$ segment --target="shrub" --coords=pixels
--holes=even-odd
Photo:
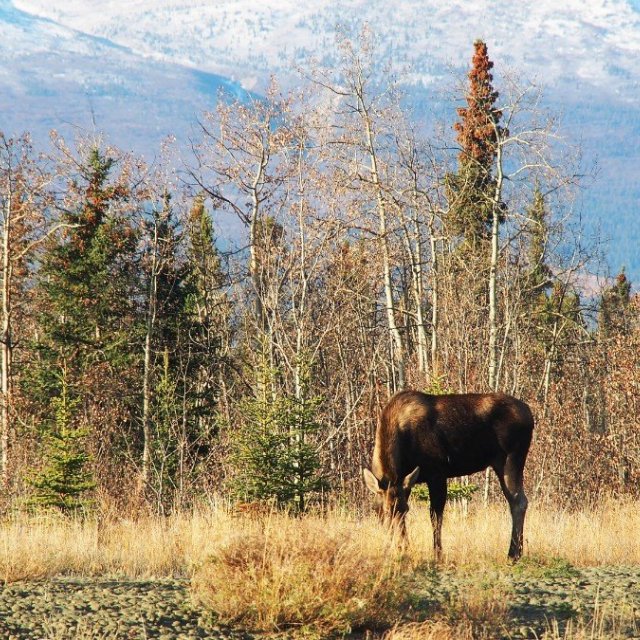
[[[456,501],[471,500],[473,496],[479,489],[478,485],[474,484],[463,484],[455,482],[449,482],[447,489],[447,498],[451,501]],[[423,502],[429,503],[430,499],[428,489],[426,485],[416,485],[412,491],[412,496],[416,499]]]
[[[290,627],[312,627],[317,634],[346,633],[358,628],[388,627],[396,621],[408,604],[406,562],[394,542],[389,543],[384,535],[377,537],[370,531],[362,532],[362,526],[346,522],[331,522],[318,518],[291,519],[275,513],[261,523],[255,523],[251,531],[244,530],[214,553],[194,574],[193,587],[196,599],[211,610],[222,623],[241,625],[255,631],[272,631]]]

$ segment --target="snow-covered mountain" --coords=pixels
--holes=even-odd
[[[638,139],[640,131],[640,0],[525,0],[515,3],[508,0],[321,0],[305,3],[287,0],[107,0],[0,0],[1,128],[38,131],[68,123],[91,128],[93,119],[115,144],[147,151],[157,147],[157,141],[169,132],[185,139],[199,112],[211,107],[221,84],[233,92],[261,91],[274,73],[285,86],[298,80],[292,69],[312,55],[329,65],[335,56],[335,32],[337,24],[355,32],[366,22],[379,37],[381,59],[404,71],[412,93],[433,101],[443,84],[452,86],[451,69],[462,74],[469,64],[474,39],[482,37],[488,44],[498,86],[501,72],[507,67],[544,84],[547,107],[561,114],[566,134],[582,144],[586,162],[598,158],[599,180],[585,194],[581,211],[591,230],[600,227],[612,239],[608,258],[614,271],[624,264],[636,282],[640,281],[640,218],[637,213],[640,190]]]
[[[157,151],[161,140],[170,134],[187,136],[196,115],[214,104],[221,87],[231,95],[244,95],[244,90],[236,83],[206,71],[144,57],[124,46],[106,39],[86,34],[46,18],[35,17],[18,9],[7,0],[0,0],[0,129],[11,135],[28,129],[39,145],[44,145],[49,129],[66,131],[105,131],[109,141],[122,147],[148,153]]]
[[[531,76],[543,75],[546,83],[563,84],[570,92],[580,85],[597,87],[624,98],[637,101],[639,74],[636,61],[640,53],[640,17],[631,3],[620,0],[527,0],[515,3],[504,0],[399,0],[316,0],[307,4],[291,0],[163,0],[107,0],[97,5],[94,0],[14,0],[18,8],[82,32],[103,38],[154,59],[178,63],[225,76],[235,75],[248,89],[259,88],[271,72],[286,73],[293,58],[300,60],[310,52],[330,57],[334,46],[334,33],[337,23],[349,26],[367,23],[382,36],[384,57],[411,64],[415,80],[431,84],[447,64],[466,65],[473,40],[479,36],[489,43],[492,58],[500,63],[514,66]]]

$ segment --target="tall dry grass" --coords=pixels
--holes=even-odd
[[[503,595],[481,590],[467,594],[465,602],[448,603],[432,621],[406,626],[412,617],[410,603],[412,571],[432,561],[431,532],[427,508],[415,504],[408,521],[409,545],[403,546],[390,542],[388,533],[370,517],[361,518],[344,509],[300,518],[278,513],[257,514],[232,512],[222,504],[166,518],[113,519],[106,522],[71,520],[53,517],[15,516],[0,523],[0,580],[40,579],[60,575],[119,575],[133,578],[183,576],[192,579],[194,596],[213,611],[220,620],[264,630],[308,626],[328,633],[360,627],[390,626],[403,621],[390,632],[389,640],[414,638],[482,637],[505,622],[507,611]],[[525,556],[537,558],[559,558],[576,566],[640,564],[640,547],[636,533],[640,528],[640,507],[637,503],[609,501],[590,511],[577,512],[531,507],[525,529]],[[497,504],[486,508],[475,504],[468,513],[453,505],[447,510],[443,534],[444,562],[450,569],[505,564],[511,526],[506,506]],[[549,628],[548,638],[583,638],[586,626],[562,630]]]
[[[72,575],[87,576],[109,574],[126,576],[130,578],[188,576],[193,565],[202,561],[237,524],[223,508],[165,518],[148,517],[116,519],[100,523],[94,520],[75,520],[48,515],[38,516],[15,516],[0,523],[0,580],[7,582],[19,580],[47,578],[58,575]]]
[[[562,627],[557,620],[549,620],[546,631],[539,640],[623,640],[640,637],[640,628],[635,621],[636,617],[633,612],[624,607],[620,609],[616,607],[604,607],[596,603],[595,609],[592,615],[586,618],[580,618],[576,620],[570,619]]]
[[[49,516],[13,516],[0,522],[0,579],[5,581],[52,576],[58,574],[96,575],[106,573],[120,574],[133,577],[190,575],[193,569],[226,544],[253,530],[258,519],[252,515],[236,515],[223,505],[213,505],[204,509],[165,518],[143,516],[137,519],[116,519],[100,524],[91,520],[72,520]],[[529,509],[525,530],[525,555],[540,557],[559,557],[576,566],[625,565],[640,564],[640,546],[637,541],[640,528],[640,503],[608,501],[593,510],[574,512],[533,507]],[[474,504],[467,515],[460,507],[450,506],[446,513],[443,533],[444,563],[461,565],[504,561],[509,543],[510,521],[506,505],[497,504],[486,507]],[[360,518],[344,510],[336,510],[325,516],[311,516],[301,519],[275,514],[265,517],[273,523],[286,523],[294,536],[299,525],[299,536],[304,535],[305,522],[319,521],[319,530],[330,536],[332,530],[351,531],[363,546],[387,535],[371,518]],[[405,552],[413,564],[432,560],[431,530],[427,508],[414,505],[408,520],[409,544]]]
[[[493,640],[497,637],[509,637],[508,631],[495,631],[500,628],[499,624],[492,630],[486,628],[479,630],[468,620],[464,618],[458,621],[452,621],[442,618],[422,622],[399,624],[383,635],[383,640]],[[640,630],[630,631],[628,625],[628,618],[619,623],[615,614],[604,614],[597,612],[594,616],[588,619],[569,620],[561,624],[556,620],[550,620],[547,625],[547,629],[540,634],[532,636],[540,640],[626,640],[639,637]]]
[[[605,500],[597,507],[580,511],[572,511],[531,505],[526,515],[524,554],[544,558],[561,558],[576,566],[595,566],[640,564],[640,546],[637,533],[640,529],[640,503],[628,500]],[[506,557],[511,531],[511,520],[506,503],[487,506],[471,505],[468,514],[459,506],[450,506],[445,513],[443,532],[444,562],[456,564],[469,564],[503,561]],[[410,511],[408,525],[412,546],[417,550],[430,550],[432,536],[427,508],[419,507]]]
[[[214,612],[222,622],[261,631],[277,631],[283,628],[304,627],[323,636],[348,632],[355,628],[388,626],[399,619],[410,604],[411,591],[406,585],[412,566],[395,541],[378,528],[344,518],[311,517],[296,519],[273,515],[265,520],[246,523],[241,531],[214,551],[211,557],[195,572],[193,584],[198,600]]]

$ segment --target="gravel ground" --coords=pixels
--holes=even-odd
[[[195,638],[226,638],[232,640],[243,640],[252,637],[245,633],[208,624],[206,614],[191,604],[188,581],[163,579],[153,581],[99,578],[59,578],[40,582],[18,582],[2,587],[0,593],[0,639],[100,640],[161,638],[167,640]]]
[[[538,566],[527,565],[526,561],[521,565],[517,565],[510,571],[503,568],[491,569],[481,573],[476,569],[465,575],[462,571],[435,571],[425,575],[420,592],[424,602],[438,603],[463,598],[467,586],[485,588],[503,594],[509,610],[509,630],[503,636],[514,640],[522,638],[532,639],[539,638],[548,627],[550,619],[559,620],[561,631],[565,621],[572,618],[591,619],[596,612],[614,623],[622,637],[640,639],[640,566],[594,567],[577,569],[563,563]]]
[[[170,640],[193,638],[223,638],[231,640],[248,640],[254,637],[245,632],[214,625],[202,609],[191,603],[188,581],[164,579],[151,581],[110,578],[59,578],[40,582],[17,582],[0,587],[0,639],[107,640],[160,638]],[[593,613],[594,608],[624,612],[629,638],[640,638],[640,566],[575,569],[563,566],[555,568],[489,569],[481,574],[476,570],[466,575],[460,571],[434,570],[416,577],[417,595],[426,606],[453,598],[464,592],[466,584],[500,588],[509,602],[511,622],[509,632],[510,638],[534,638],[542,632],[551,618],[565,620],[576,615]]]

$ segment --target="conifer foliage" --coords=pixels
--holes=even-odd
[[[626,333],[629,328],[629,312],[631,296],[631,284],[626,275],[623,268],[615,279],[614,283],[603,293],[600,306],[600,328],[605,336],[614,334],[618,332]]]
[[[70,399],[67,394],[68,388],[64,376],[61,382],[61,395],[52,399],[51,405],[54,416],[53,425],[44,435],[46,465],[29,481],[34,491],[28,502],[33,507],[55,508],[66,514],[85,512],[91,507],[90,492],[96,485],[89,468],[90,458],[85,449],[85,441],[88,431],[73,425],[77,420],[76,414],[80,403],[79,399]]]
[[[49,456],[62,455],[67,441],[96,454],[94,461],[105,473],[122,464],[122,450],[118,447],[113,458],[101,454],[112,447],[116,430],[130,424],[134,397],[129,382],[135,373],[136,355],[132,347],[139,332],[136,314],[135,260],[136,234],[128,218],[129,189],[126,175],[115,157],[94,146],[82,151],[71,165],[63,165],[67,181],[63,199],[59,200],[60,222],[58,233],[52,235],[43,245],[35,295],[39,329],[33,336],[32,346],[34,362],[23,382],[38,417],[37,437],[56,446],[43,447],[44,465],[55,464]],[[64,430],[51,429],[51,411],[65,420],[73,414],[78,433],[67,425]],[[64,146],[65,158],[74,157]]]
[[[318,420],[319,397],[309,397],[307,382],[303,383],[303,392],[297,397],[277,391],[274,383],[278,373],[268,367],[267,360],[263,357],[261,365],[256,369],[256,397],[245,400],[242,410],[244,419],[243,426],[233,434],[235,464],[237,471],[234,483],[234,491],[242,500],[273,501],[277,506],[291,508],[303,512],[309,499],[327,487],[326,480],[322,477],[320,458],[312,439],[319,431],[321,426]]]
[[[488,239],[491,230],[492,202],[495,182],[492,173],[499,136],[503,134],[499,124],[503,113],[495,106],[500,94],[493,88],[493,77],[491,73],[494,64],[488,57],[487,45],[479,39],[474,44],[474,55],[472,61],[472,68],[468,75],[469,84],[466,96],[467,106],[458,108],[457,112],[460,120],[453,125],[457,134],[456,139],[460,146],[457,174],[450,179],[450,190],[451,212],[450,217],[451,231],[465,239],[470,245],[475,246],[479,241]]]

